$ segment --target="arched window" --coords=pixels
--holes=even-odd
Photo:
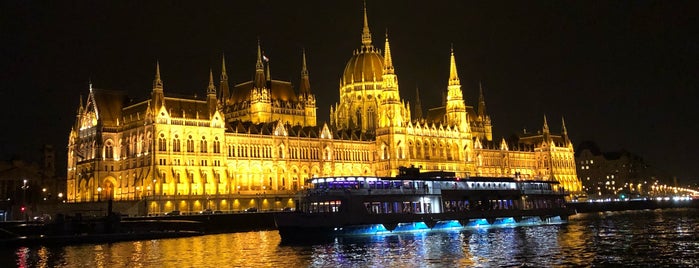
[[[445,152],[444,143],[440,143],[439,145],[440,159],[444,159],[445,157]]]
[[[173,152],[180,152],[181,150],[181,143],[178,135],[177,134],[174,136],[173,143]]]
[[[202,153],[206,153],[207,151],[207,142],[205,136],[202,136],[202,138],[200,142],[200,152]]]
[[[213,149],[214,153],[220,153],[220,142],[218,137],[215,137],[215,139],[213,145]]]
[[[426,159],[430,159],[429,142],[427,141],[425,141],[423,145],[423,150],[424,158]]]
[[[132,142],[130,137],[128,137],[124,140],[125,156],[127,156],[127,157],[131,156],[132,148]]]
[[[193,139],[191,135],[188,136],[187,145],[187,152],[194,152],[194,143]]]
[[[165,151],[167,150],[167,146],[165,138],[165,135],[161,133],[159,138],[158,145],[158,150],[161,151]]]
[[[141,155],[139,154],[143,153],[143,135],[138,135],[136,147],[136,154],[137,154]]]
[[[113,149],[113,144],[111,140],[108,140],[105,144],[105,159],[113,159],[114,152]]]
[[[374,129],[375,127],[375,120],[376,120],[375,116],[375,112],[373,108],[374,107],[370,107],[367,113],[368,114],[367,123],[367,128],[370,129]]]

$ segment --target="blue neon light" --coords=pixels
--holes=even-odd
[[[425,222],[419,222],[399,223],[393,231],[389,231],[383,224],[375,224],[337,228],[334,229],[335,234],[342,235],[370,235],[385,234],[405,232],[423,232],[435,230],[450,230],[472,228],[476,229],[494,227],[522,226],[523,225],[550,224],[562,223],[560,217],[555,217],[549,218],[543,221],[538,217],[524,217],[518,223],[511,217],[495,219],[494,224],[489,224],[486,218],[469,220],[464,226],[459,221],[455,220],[439,221],[433,228],[429,228]]]

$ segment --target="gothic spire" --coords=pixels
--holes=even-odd
[[[420,98],[419,89],[420,88],[416,87],[416,92],[415,111],[415,116],[417,119],[421,119],[422,117],[422,110]]]
[[[262,60],[262,55],[260,43],[260,41],[258,38],[257,51],[257,55],[256,70],[254,80],[254,87],[259,88],[264,88],[265,86],[265,75],[264,66]]]
[[[163,81],[161,80],[160,73],[159,61],[156,61],[156,72],[155,77],[153,82],[153,86],[154,90],[157,89],[163,90]]]
[[[226,70],[225,55],[226,54],[222,55],[222,66],[220,86],[222,97],[221,103],[225,105],[228,100],[230,97],[230,95],[228,83],[228,78]]]
[[[307,68],[305,49],[303,49],[302,54],[302,62],[301,79],[299,91],[300,91],[300,95],[305,96],[309,94],[310,94],[310,85],[309,74]]]
[[[83,106],[84,103],[83,96],[81,93],[80,96],[79,105],[77,113],[79,115],[81,115],[84,109]]]
[[[154,109],[153,112],[155,112],[159,109],[165,104],[164,101],[163,82],[160,77],[160,70],[159,63],[160,62],[156,61],[156,72],[155,77],[153,83],[153,87],[152,96],[153,104],[152,108]]]
[[[364,1],[363,16],[363,21],[362,42],[362,47],[365,48],[371,48],[372,46],[372,39],[370,30],[368,24],[367,10],[366,5],[366,1]]]
[[[392,62],[392,58],[390,50],[390,46],[388,36],[388,30],[386,30],[386,37],[384,53],[385,53],[384,58],[384,73],[387,74],[394,74],[394,68]]]
[[[210,68],[209,77],[209,84],[207,90],[207,104],[208,108],[209,116],[213,115],[216,112],[217,108],[216,90],[214,85],[213,74],[211,69]]]
[[[565,145],[568,145],[569,141],[567,130],[565,123],[565,121],[563,117],[561,118],[562,122],[562,134],[564,141]]]
[[[257,57],[256,66],[256,70],[261,70],[264,68],[262,60],[262,54],[261,49],[260,40],[258,37],[257,48]]]
[[[447,85],[460,85],[460,81],[458,77],[455,61],[453,46],[453,43],[451,47],[450,66],[450,71],[449,84]]]
[[[207,94],[213,94],[215,97],[216,91],[216,89],[215,89],[213,77],[212,70],[210,69],[209,85],[208,86],[207,90]]]
[[[227,81],[228,79],[228,78],[226,70],[225,54],[222,54],[222,65],[221,78],[220,78],[223,82],[224,80]]]
[[[478,114],[480,118],[485,119],[486,113],[486,107],[482,84],[483,83],[479,82],[479,95]]]
[[[263,58],[266,64],[266,73],[265,78],[266,76],[266,85],[268,89],[271,89],[272,83],[271,73],[270,69],[270,65],[269,61],[263,53]]]
[[[549,128],[547,121],[546,115],[544,115],[543,130],[544,133],[546,134],[550,133]]]

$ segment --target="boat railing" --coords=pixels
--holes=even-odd
[[[535,194],[542,195],[546,194],[557,195],[566,195],[570,194],[566,191],[562,189],[558,190],[542,189],[522,189],[522,193],[526,195],[531,195]]]
[[[386,188],[382,189],[370,188],[362,188],[358,189],[348,188],[325,188],[323,189],[311,189],[307,191],[306,195],[331,195],[335,196],[340,195],[407,195],[414,194],[418,195],[431,194],[440,194],[439,189],[428,189],[424,188],[420,189],[408,188]]]

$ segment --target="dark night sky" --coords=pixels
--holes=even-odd
[[[454,46],[459,74],[467,104],[476,104],[478,80],[483,82],[488,108],[494,124],[494,135],[498,140],[524,128],[533,131],[541,127],[543,114],[547,115],[551,129],[560,132],[560,118],[564,116],[573,143],[592,139],[605,151],[625,149],[640,155],[653,166],[676,176],[683,182],[699,179],[697,104],[699,97],[698,1],[424,1],[368,1],[368,13],[375,46],[383,48],[385,30],[389,30],[391,48],[402,97],[414,103],[416,86],[420,88],[423,109],[439,105],[441,91],[446,91],[450,43]],[[360,45],[362,1],[208,1],[202,4],[197,1],[120,1],[110,4],[105,1],[28,1],[2,1],[0,8],[0,113],[5,131],[0,134],[0,159],[16,156],[35,158],[42,144],[55,144],[60,159],[64,155],[70,126],[74,123],[79,97],[88,93],[88,79],[97,88],[124,90],[139,101],[151,92],[155,61],[159,59],[166,92],[203,95],[207,86],[209,67],[219,76],[221,54],[226,53],[228,75],[235,84],[250,79],[254,72],[256,44],[258,36],[269,59],[274,79],[290,80],[296,84],[299,80],[302,48],[306,48],[312,88],[318,99],[319,124],[327,120],[330,105],[338,101],[338,83],[346,62]]]

